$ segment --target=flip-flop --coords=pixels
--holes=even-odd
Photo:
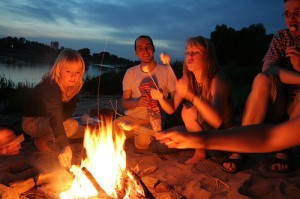
[[[232,159],[228,157],[223,161],[222,166],[222,170],[227,172],[230,173],[236,173],[240,171],[244,165],[245,163],[245,159],[246,158],[242,157],[238,159]],[[235,169],[231,170],[228,169],[223,166],[224,164],[225,163],[231,163],[235,165]]]
[[[273,157],[268,167],[268,171],[280,173],[287,173],[291,171],[292,171],[292,158],[289,156],[288,155],[286,159],[276,158],[278,157]],[[287,165],[287,169],[283,169],[283,170],[278,169],[278,167],[277,167],[274,169],[272,169],[272,165],[275,165],[273,164],[278,164]]]

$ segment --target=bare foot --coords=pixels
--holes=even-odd
[[[237,153],[233,153],[226,159],[225,159],[222,165],[222,169],[227,172],[231,173],[235,173],[239,171],[240,171],[241,168],[243,164],[244,159],[242,158],[245,158],[241,155]]]
[[[288,154],[281,152],[277,153],[276,152],[275,158],[274,158],[272,163],[270,167],[270,170],[274,172],[287,172],[291,171],[291,158]]]
[[[194,156],[186,161],[185,164],[190,164],[188,165],[193,164],[199,163],[197,162],[206,158],[206,151],[201,149],[196,149],[195,152]]]

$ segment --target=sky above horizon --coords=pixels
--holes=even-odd
[[[275,33],[280,29],[285,28],[284,20],[281,16],[284,10],[283,5],[283,0],[166,0],[48,0],[0,0],[0,37],[23,37],[27,40],[43,43],[50,45],[50,41],[58,41],[60,45],[66,48],[78,49],[87,48],[91,49],[91,54],[106,51],[121,57],[133,60],[137,60],[134,51],[134,41],[138,36],[143,34],[151,36],[154,42],[156,49],[156,59],[158,59],[160,53],[163,52],[169,53],[173,59],[184,59],[183,55],[186,38],[194,36],[201,35],[209,38],[217,25],[224,25],[239,30],[254,24],[260,23],[264,25],[268,34]]]

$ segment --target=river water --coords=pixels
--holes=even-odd
[[[10,80],[16,85],[19,83],[25,83],[28,85],[35,85],[40,81],[44,74],[48,72],[52,66],[52,63],[36,63],[28,61],[20,60],[13,59],[8,57],[0,56],[0,77],[4,77],[8,80]],[[109,71],[113,71],[118,72],[118,68],[114,66],[110,65],[102,65],[101,72],[100,71],[100,64],[92,64],[92,63],[87,66],[86,67],[85,77],[90,76],[88,77],[98,76],[103,73]]]

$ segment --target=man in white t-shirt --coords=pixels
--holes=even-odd
[[[122,107],[126,110],[125,115],[118,120],[128,120],[135,123],[152,129],[156,131],[161,131],[162,129],[163,113],[159,106],[159,103],[151,98],[150,91],[151,88],[159,88],[164,94],[166,96],[170,95],[172,97],[174,96],[176,83],[177,79],[171,67],[164,65],[157,64],[154,58],[155,47],[151,38],[145,35],[140,35],[135,41],[135,55],[140,59],[140,64],[132,67],[127,70],[123,79],[123,86]],[[126,133],[127,138],[134,136],[135,146],[138,149],[148,149],[153,138],[151,136],[135,131]]]

